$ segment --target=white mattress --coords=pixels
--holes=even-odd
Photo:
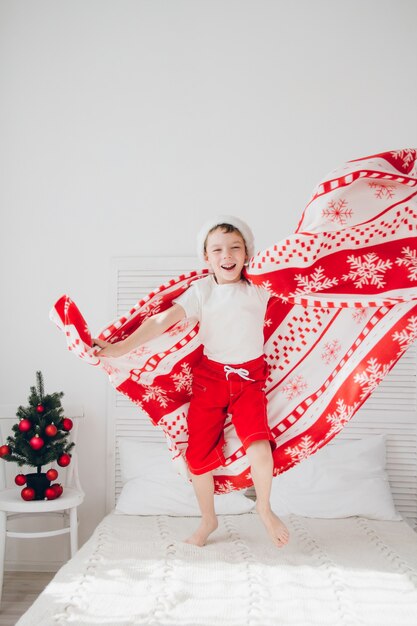
[[[219,527],[206,547],[198,548],[181,542],[195,527],[199,519],[161,516],[140,517],[109,514],[99,525],[93,535],[72,560],[62,567],[48,586],[17,624],[21,626],[64,624],[85,624],[177,626],[311,626],[354,626],[358,625],[391,626],[417,626],[417,534],[404,522],[381,522],[357,517],[340,520],[311,519],[292,516],[284,518],[291,532],[290,544],[280,550],[270,543],[256,514],[221,516]]]

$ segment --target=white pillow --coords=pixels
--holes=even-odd
[[[119,446],[122,480],[124,484],[116,505],[116,512],[125,514],[146,515],[198,516],[200,513],[192,485],[176,472],[168,450],[165,444],[153,443],[147,443],[134,439],[120,438]],[[214,496],[216,513],[221,514],[239,514],[251,511],[255,505],[254,501],[246,497],[240,492],[235,491],[230,493]]]
[[[291,513],[306,517],[329,518],[341,518],[353,516],[361,516],[381,520],[402,520],[401,514],[396,513],[385,468],[385,435],[373,435],[359,440],[335,440],[333,444],[325,446],[316,453],[289,470],[273,479],[271,494],[271,507],[277,515],[287,515]]]

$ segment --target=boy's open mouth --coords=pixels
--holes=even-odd
[[[222,269],[229,271],[233,270],[236,266],[236,264],[232,264],[230,265],[221,265]]]

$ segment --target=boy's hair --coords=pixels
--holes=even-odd
[[[221,223],[212,227],[207,233],[207,235],[204,241],[204,253],[206,253],[206,248],[209,235],[216,231],[217,229],[221,229],[225,233],[231,233],[235,232],[240,235],[244,243],[245,247],[246,255],[248,252],[247,245],[245,239],[240,230],[236,227],[230,224],[226,223]]]

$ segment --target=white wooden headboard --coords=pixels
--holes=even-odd
[[[396,508],[415,526],[417,522],[417,350],[413,346],[400,360],[374,393],[337,437],[341,439],[356,439],[369,434],[385,434],[387,443],[387,471]],[[154,289],[172,278],[200,267],[199,261],[194,257],[132,257],[113,259],[111,296],[114,303],[114,318],[121,316],[141,298]],[[109,387],[108,404],[108,462],[107,485],[107,510],[111,511],[122,486],[120,472],[118,442],[121,437],[134,437],[144,441],[158,442],[166,446],[162,432],[152,426],[147,416],[127,399]]]

